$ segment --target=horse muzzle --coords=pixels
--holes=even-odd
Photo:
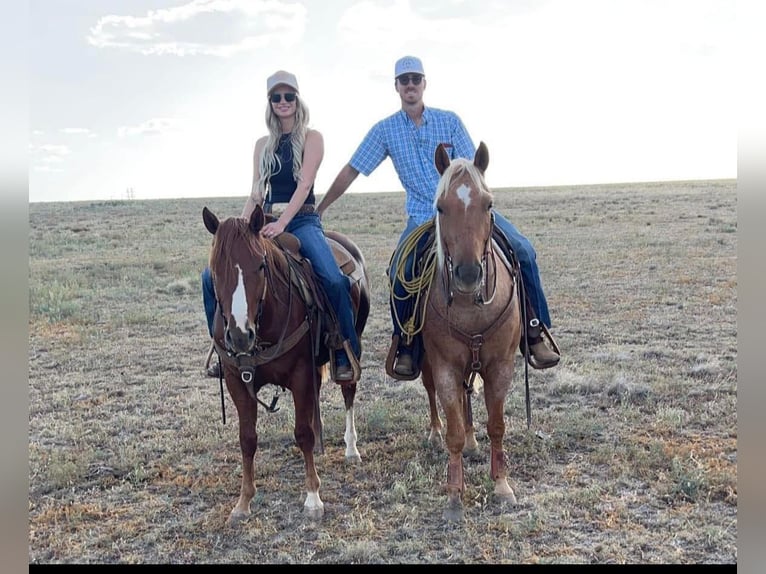
[[[453,286],[459,292],[465,294],[471,294],[480,289],[483,280],[484,274],[482,265],[475,263],[470,264],[461,264],[454,267],[453,274]]]
[[[252,354],[255,348],[257,338],[255,330],[249,326],[244,332],[238,328],[225,328],[224,339],[226,350],[235,355],[243,355]]]

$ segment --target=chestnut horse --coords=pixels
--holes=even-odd
[[[294,437],[304,457],[306,496],[303,509],[312,518],[322,518],[324,506],[319,494],[320,481],[315,467],[314,452],[318,439],[321,446],[321,418],[319,408],[319,393],[322,382],[327,379],[327,363],[332,354],[322,329],[316,329],[314,323],[323,323],[322,318],[312,313],[311,296],[302,288],[288,255],[275,241],[262,238],[259,233],[267,220],[261,206],[256,206],[249,219],[231,217],[220,221],[206,206],[203,210],[203,222],[213,237],[209,260],[218,304],[214,326],[214,343],[221,359],[227,390],[237,409],[243,469],[240,496],[229,517],[232,524],[250,515],[250,504],[255,494],[254,461],[257,445],[258,390],[268,383],[289,390],[293,399],[295,419]],[[336,259],[352,281],[351,296],[354,308],[356,329],[360,340],[368,317],[370,304],[368,280],[364,259],[356,245],[339,232],[325,231]],[[345,456],[347,461],[354,462],[361,460],[356,444],[354,413],[355,381],[341,386],[346,409]],[[297,237],[282,233],[276,240],[292,239],[294,252],[298,251]]]
[[[432,443],[441,443],[441,422],[436,406],[436,394],[446,417],[446,444],[449,455],[446,487],[448,502],[444,515],[449,520],[462,520],[464,483],[463,452],[477,452],[478,446],[474,435],[468,393],[476,375],[481,375],[488,418],[487,433],[490,439],[490,473],[495,485],[494,492],[502,502],[517,502],[508,481],[503,443],[505,430],[504,405],[514,374],[515,356],[521,338],[521,311],[516,267],[509,263],[493,240],[492,194],[485,182],[484,175],[489,159],[487,146],[482,141],[472,161],[462,158],[451,161],[446,151],[440,144],[435,151],[435,164],[441,176],[435,199],[435,234],[436,268],[428,290],[427,312],[423,321],[422,335],[425,352],[422,367],[422,380],[428,395],[431,416],[430,435]]]

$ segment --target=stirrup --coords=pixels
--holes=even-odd
[[[400,344],[400,339],[399,335],[394,335],[389,350],[386,360],[385,365],[386,374],[390,377],[397,380],[405,380],[407,381],[416,379],[420,376],[421,372],[414,360],[414,354],[413,357],[413,374],[410,376],[404,376],[399,374],[394,371],[394,365],[396,361],[397,354]]]
[[[550,333],[547,329],[544,324],[540,323],[535,328],[538,334],[532,339],[536,342],[532,343],[529,339],[521,340],[519,348],[529,365],[536,369],[541,370],[551,368],[556,366],[560,363],[561,355],[558,346]],[[556,357],[555,362],[543,363],[539,362],[537,357],[533,353],[531,348],[535,346],[541,346],[545,348],[547,352],[555,354]],[[545,342],[544,337],[549,341],[549,347]]]
[[[215,350],[215,344],[213,340],[211,338],[211,344],[207,357],[204,367],[204,371],[207,373],[210,367],[210,363]]]
[[[331,351],[329,363],[330,375],[331,379],[338,384],[343,385],[355,384],[361,379],[361,367],[357,358],[351,347],[349,340],[347,339],[343,341],[342,348],[348,359],[353,373],[351,381],[336,381],[336,369],[334,351]]]
[[[541,335],[543,335],[547,338],[552,350],[561,358],[561,353],[557,344],[551,333],[549,331],[547,327],[541,321],[540,323],[541,331]]]

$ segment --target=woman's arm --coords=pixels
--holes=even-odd
[[[263,205],[263,197],[262,192],[259,188],[258,184],[260,177],[260,156],[267,140],[266,136],[258,139],[255,145],[253,156],[253,177],[251,187],[251,191],[245,203],[241,216],[246,219],[250,217],[256,205]]]

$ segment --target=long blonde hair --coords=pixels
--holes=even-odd
[[[258,182],[258,189],[264,199],[268,202],[267,189],[267,183],[272,175],[281,171],[282,167],[280,158],[276,151],[282,133],[281,122],[273,110],[271,103],[267,102],[265,117],[268,131],[268,137],[259,157],[259,168],[260,176]],[[302,168],[303,150],[310,116],[308,108],[300,97],[296,95],[295,103],[296,107],[295,119],[290,138],[292,153],[292,173],[296,183],[302,179]]]

